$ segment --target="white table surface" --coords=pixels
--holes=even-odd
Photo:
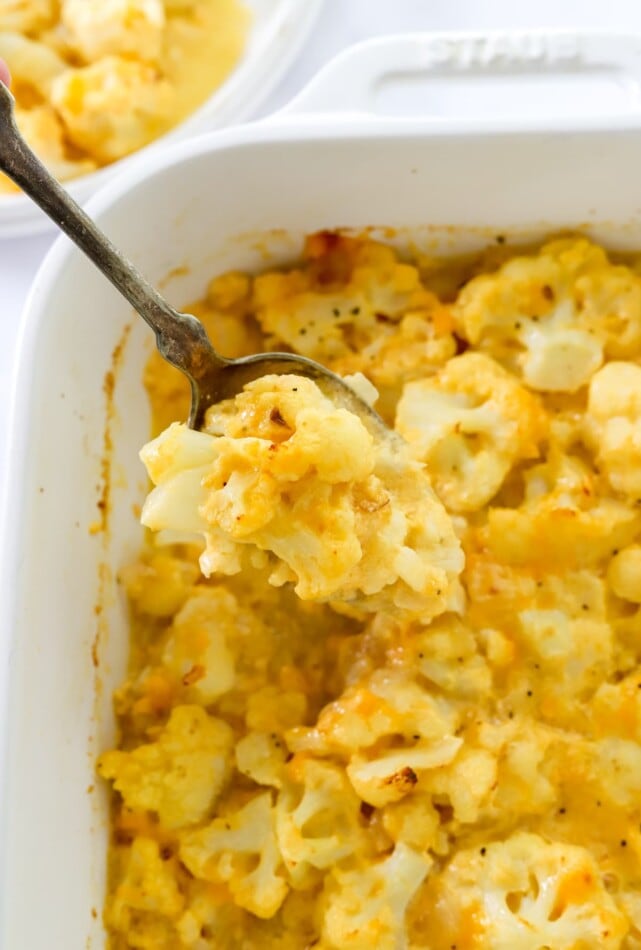
[[[325,8],[302,54],[259,113],[264,115],[282,106],[297,93],[324,63],[344,47],[366,37],[391,32],[445,29],[567,27],[601,28],[620,32],[641,31],[641,0],[483,0],[325,0]],[[48,235],[29,238],[0,240],[0,482],[7,465],[6,441],[9,396],[16,359],[16,341],[22,308],[34,275],[53,239]]]

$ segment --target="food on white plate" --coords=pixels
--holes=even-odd
[[[16,121],[26,140],[53,174],[63,181],[91,172],[136,151],[171,129],[197,109],[227,77],[243,53],[250,15],[240,0],[13,0],[0,0],[0,57],[6,61],[12,73],[12,90],[17,102]],[[16,190],[14,185],[1,175],[0,192]]]
[[[215,278],[195,311],[222,352],[232,356],[280,346],[319,358],[337,372],[362,374],[383,391],[381,410],[406,441],[403,486],[355,417],[338,409],[308,380],[269,376],[211,412],[203,434],[183,428],[190,397],[181,375],[154,354],[145,373],[157,438],[143,452],[155,483],[143,518],[161,531],[120,575],[132,609],[132,666],[115,699],[121,739],[97,764],[114,789],[110,882],[104,916],[114,947],[201,950],[236,948],[379,950],[629,950],[641,944],[641,612],[641,517],[637,420],[641,389],[641,282],[636,261],[612,261],[602,249],[582,238],[565,238],[511,259],[506,247],[472,265],[461,284],[462,263],[453,264],[456,282],[365,237],[318,234],[308,239],[301,264],[255,277],[234,273]],[[380,512],[356,509],[373,478],[388,495],[389,516],[409,512],[407,484],[425,487],[411,512],[447,537],[449,590],[414,610],[406,578],[381,585],[380,562],[367,553],[372,542],[398,555]],[[416,546],[425,565],[443,548]],[[368,535],[363,526],[371,514],[377,529]]]

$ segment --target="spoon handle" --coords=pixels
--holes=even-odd
[[[10,178],[52,219],[115,286],[155,332],[157,346],[162,356],[188,376],[192,383],[198,380],[200,367],[216,362],[225,363],[213,350],[202,325],[195,317],[175,311],[118,250],[47,170],[25,142],[15,123],[13,97],[6,86],[0,81],[0,170]]]

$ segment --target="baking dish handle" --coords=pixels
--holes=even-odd
[[[535,118],[632,115],[641,116],[641,36],[558,30],[554,31],[406,34],[370,39],[348,48],[332,59],[279,115],[321,115],[429,119],[453,122]]]

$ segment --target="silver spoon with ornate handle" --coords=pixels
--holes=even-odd
[[[357,414],[369,429],[380,435],[392,436],[379,415],[339,377],[315,361],[290,353],[263,353],[237,359],[227,359],[219,355],[212,346],[202,325],[196,317],[176,311],[119,251],[47,170],[25,142],[17,128],[14,116],[14,99],[7,87],[0,81],[0,169],[28,195],[80,249],[114,285],[155,332],[157,346],[161,356],[187,376],[191,387],[191,406],[188,424],[191,428],[201,429],[209,407],[240,392],[248,382],[269,374],[297,374],[314,380],[333,401]]]

